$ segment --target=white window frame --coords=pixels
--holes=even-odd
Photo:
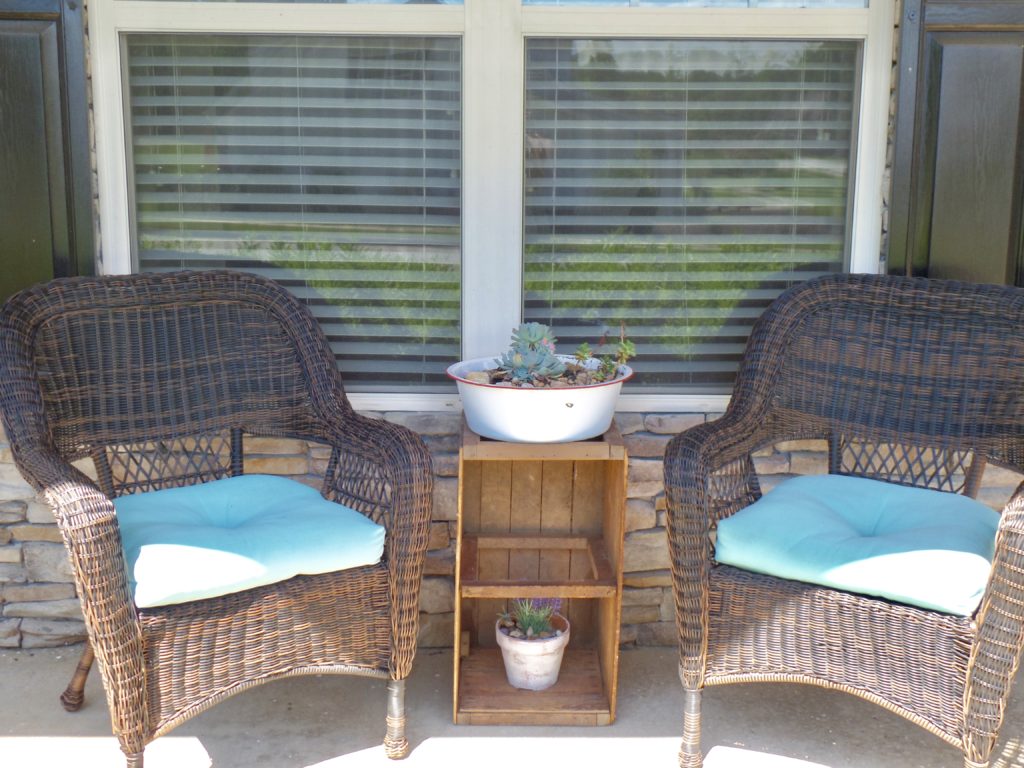
[[[91,0],[88,7],[101,237],[100,270],[105,274],[123,274],[132,271],[128,157],[126,146],[121,35],[134,32],[199,32],[455,36],[463,38],[463,98],[462,319],[464,359],[494,354],[507,347],[510,330],[521,321],[523,232],[524,54],[526,38],[539,37],[831,39],[851,40],[863,43],[851,234],[851,272],[878,273],[895,20],[894,0],[872,0],[868,8],[821,9],[567,6],[522,6],[519,0],[465,0],[464,6],[292,4],[228,2],[175,2],[160,0]],[[630,394],[627,387],[617,404],[620,411],[723,412],[729,395]],[[350,393],[353,406],[361,410],[459,410],[457,394]]]

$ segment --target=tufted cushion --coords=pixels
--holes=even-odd
[[[882,597],[915,606],[969,617],[979,605],[989,576],[999,515],[979,502],[957,494],[908,487],[857,477],[826,475],[788,479],[753,504],[719,523],[716,546],[716,561],[769,575],[817,584],[851,592]]]
[[[121,497],[114,501],[136,606],[144,608],[181,603],[238,592],[287,579],[299,574],[325,573],[376,563],[382,556],[386,530],[351,508],[325,500],[317,490],[287,478],[263,475],[245,475],[187,487],[169,489]]]

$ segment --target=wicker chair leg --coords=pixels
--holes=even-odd
[[[126,768],[144,768],[144,753],[140,751],[141,752],[130,754],[126,754]]]
[[[67,687],[60,697],[61,704],[67,712],[77,712],[81,707],[84,700],[84,686],[94,660],[94,653],[90,643],[87,640],[75,671],[71,680]]]
[[[686,689],[684,696],[683,738],[679,754],[679,768],[703,768],[703,758],[700,746],[701,724],[701,690],[692,690]]]
[[[409,746],[405,734],[405,680],[388,680],[388,697],[386,727],[386,733],[384,741],[385,755],[391,759],[402,759],[408,754]]]

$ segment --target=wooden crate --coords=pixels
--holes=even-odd
[[[460,459],[459,509],[456,560],[454,721],[461,724],[554,724],[595,725],[611,723],[615,718],[622,583],[622,560],[627,454],[616,426],[595,440],[542,445],[499,442],[481,438],[463,425]],[[573,628],[557,685],[543,692],[517,690],[508,684],[494,636],[496,618],[514,597],[560,597],[564,612]]]

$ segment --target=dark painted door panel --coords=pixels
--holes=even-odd
[[[1024,189],[1024,3],[971,2],[938,2],[934,0],[908,0],[903,21],[889,259],[889,271],[976,282],[1022,284],[1024,253],[1021,248]]]
[[[0,301],[17,290],[38,281],[92,270],[92,206],[89,175],[83,52],[80,9],[71,1],[66,9],[57,3],[0,0]]]

